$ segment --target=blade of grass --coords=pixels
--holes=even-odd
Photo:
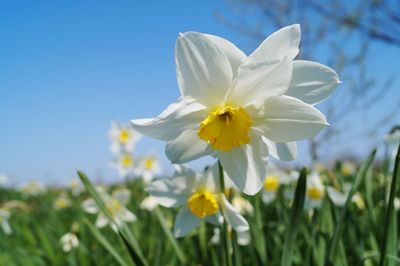
[[[304,205],[306,190],[306,182],[307,172],[306,168],[303,168],[300,175],[296,188],[292,207],[291,212],[288,230],[285,239],[281,263],[282,266],[290,266],[292,263],[292,255],[296,237],[298,232],[299,227],[303,209]]]
[[[168,239],[172,245],[179,260],[181,264],[182,265],[184,265],[186,263],[186,259],[175,238],[172,234],[165,221],[166,221],[161,211],[157,206],[154,210],[157,217],[161,225],[164,232],[167,236]]]
[[[84,221],[86,225],[87,225],[91,232],[94,236],[99,242],[114,258],[121,266],[128,266],[128,265],[122,258],[118,253],[113,247],[101,233],[98,229],[93,226],[86,218]]]
[[[376,154],[376,148],[370,154],[367,159],[362,165],[356,176],[355,180],[346,199],[346,201],[343,207],[341,212],[340,217],[336,225],[336,228],[331,242],[329,246],[328,256],[326,258],[325,265],[330,265],[334,260],[335,253],[338,242],[341,232],[342,227],[344,223],[348,208],[355,193],[358,189],[362,181],[365,177],[373,161]]]
[[[399,145],[396,156],[394,169],[393,174],[390,191],[388,205],[385,212],[384,231],[383,238],[381,244],[381,253],[379,265],[382,266],[384,265],[386,256],[388,234],[389,232],[389,225],[391,218],[392,215],[394,211],[394,200],[397,188],[398,177],[400,174],[400,145]]]
[[[103,201],[103,200],[94,187],[86,175],[83,172],[79,171],[77,173],[86,189],[91,195],[101,210],[105,215],[110,223],[111,224],[115,224],[118,228],[118,230],[124,238],[124,244],[129,245],[128,250],[134,252],[134,254],[130,253],[131,257],[133,261],[136,265],[149,265],[144,257],[139,245],[129,229],[125,224],[119,225],[115,222],[111,214]]]

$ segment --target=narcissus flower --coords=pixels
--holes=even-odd
[[[19,187],[19,189],[23,194],[31,196],[37,196],[45,193],[47,190],[45,186],[42,182],[34,180],[33,180]]]
[[[130,196],[130,191],[127,189],[120,189],[113,191],[112,195],[107,194],[104,190],[98,190],[98,191],[104,202],[113,219],[114,223],[111,224],[112,230],[117,231],[119,226],[126,222],[133,222],[137,220],[136,216],[132,212],[127,209],[125,205],[129,202]],[[94,214],[99,213],[98,217],[95,223],[95,227],[101,228],[109,224],[109,220],[100,210],[100,209],[94,200],[90,198],[82,202],[82,207],[87,213]]]
[[[321,206],[322,201],[325,195],[325,188],[321,181],[321,178],[319,174],[315,172],[312,172],[307,178],[306,193],[305,208],[307,209],[320,208]]]
[[[67,253],[71,251],[73,249],[78,247],[79,245],[79,241],[77,236],[73,233],[68,233],[64,235],[63,235],[60,240],[62,247],[63,251]]]
[[[61,193],[55,200],[54,203],[54,207],[56,210],[60,210],[71,206],[72,205],[72,201],[71,200],[65,193]]]
[[[219,192],[218,178],[218,170],[216,164],[201,175],[183,166],[179,166],[174,178],[170,179],[163,179],[155,181],[148,186],[148,193],[156,200],[159,205],[166,207],[175,207],[182,206],[176,217],[174,229],[174,233],[176,237],[181,237],[188,234],[199,225],[202,219],[219,226],[223,219],[236,231],[246,231],[249,227],[247,222],[233,206],[229,203],[224,194]]]
[[[120,177],[127,177],[135,173],[135,160],[131,153],[122,153],[120,154],[119,154],[115,161],[112,162],[111,166],[117,170]]]
[[[262,197],[263,201],[265,204],[269,204],[275,200],[277,193],[279,189],[282,185],[288,184],[297,180],[298,175],[296,174],[291,175],[275,167],[270,166],[269,168],[268,166],[268,173],[266,177],[264,182],[264,186],[262,192]]]
[[[296,141],[312,137],[328,124],[324,115],[312,106],[328,98],[339,82],[337,74],[331,69],[318,63],[307,61],[293,61],[299,51],[300,33],[300,25],[292,25],[279,30],[267,38],[251,55],[247,56],[233,44],[226,40],[216,36],[194,32],[181,33],[176,41],[175,57],[177,76],[181,97],[156,118],[132,120],[133,127],[142,134],[167,141],[166,155],[174,163],[184,163],[206,155],[213,155],[217,157],[236,186],[242,191],[251,195],[256,193],[264,186],[264,180],[267,175],[267,158],[269,154],[284,160],[292,160],[296,154]]]
[[[132,127],[128,125],[125,126],[118,122],[112,122],[111,127],[111,128],[108,133],[109,138],[111,142],[110,148],[111,150],[114,154],[118,154],[122,152],[132,152],[133,149],[135,144],[139,141],[141,137],[139,133],[132,129]]]
[[[150,155],[141,158],[135,170],[136,175],[140,176],[146,184],[153,180],[154,176],[161,173],[161,169],[160,164],[156,156]]]

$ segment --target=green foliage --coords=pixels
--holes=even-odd
[[[107,216],[107,209],[88,179],[81,172],[81,177],[88,191],[74,197],[69,189],[49,189],[47,193],[40,196],[28,197],[12,189],[0,189],[0,206],[4,207],[7,202],[23,202],[23,205],[11,208],[10,224],[13,230],[12,235],[6,235],[0,229],[0,265],[134,265],[223,265],[225,246],[211,242],[214,231],[213,225],[204,223],[189,236],[176,239],[171,235],[171,230],[177,210],[159,207],[152,211],[144,210],[138,206],[147,195],[142,180],[131,180],[122,185],[131,191],[132,196],[127,208],[137,215],[137,222],[121,225],[118,235],[108,226],[101,229],[94,227],[97,216],[85,213],[81,207],[81,202],[90,197],[94,198]],[[383,265],[397,265],[399,261],[398,226],[399,212],[394,207],[394,199],[400,195],[395,186],[398,170],[393,174],[385,175],[382,169],[371,167],[374,153],[364,161],[358,173],[348,176],[343,175],[339,168],[326,169],[321,172],[324,185],[343,189],[344,183],[352,183],[352,189],[343,207],[336,206],[325,194],[320,208],[308,210],[303,209],[303,201],[306,194],[306,172],[302,171],[293,200],[288,199],[288,191],[294,190],[296,186],[282,185],[275,200],[267,205],[263,202],[260,194],[253,197],[241,195],[254,206],[254,212],[245,214],[245,218],[249,221],[251,240],[248,246],[242,246],[236,241],[231,241],[232,265],[377,265],[382,257]],[[62,250],[60,239],[67,232],[73,232],[79,237],[79,246],[67,253]],[[72,201],[72,206],[59,210],[53,209],[54,202],[60,193],[66,193]],[[362,201],[357,203],[353,199],[354,194],[360,196]],[[237,234],[233,233],[230,238],[235,239]],[[110,186],[108,192],[117,187]]]

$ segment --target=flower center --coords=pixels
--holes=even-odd
[[[228,151],[236,147],[249,143],[250,140],[249,135],[249,131],[252,124],[251,118],[243,108],[237,108],[230,106],[226,106],[223,108],[218,108],[210,113],[200,124],[198,135],[202,140],[206,141],[211,145],[213,149],[223,151]]]
[[[153,168],[154,164],[154,160],[151,158],[149,158],[145,160],[145,162],[144,166],[146,170],[151,170]]]
[[[196,217],[201,218],[202,218],[208,215],[212,215],[216,214],[219,208],[216,197],[211,193],[205,190],[194,193],[188,200],[187,202],[190,210]]]
[[[272,176],[267,176],[266,180],[265,178],[264,186],[265,190],[269,192],[273,192],[277,190],[279,188],[280,184],[279,180],[276,176],[270,175]]]
[[[121,161],[121,165],[125,168],[127,168],[133,165],[133,160],[132,156],[128,154],[124,154],[123,156],[122,154]]]
[[[313,200],[317,200],[321,199],[321,198],[323,194],[323,192],[318,188],[314,186],[312,187],[310,187],[307,192],[308,197]]]
[[[129,131],[125,129],[121,129],[119,136],[119,141],[124,144],[128,142],[129,141],[130,135]]]
[[[114,218],[119,212],[121,212],[123,206],[122,205],[119,201],[115,199],[111,199],[111,201],[106,204],[107,209]]]

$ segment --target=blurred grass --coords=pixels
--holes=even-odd
[[[365,205],[362,209],[349,199],[344,207],[336,206],[325,196],[321,208],[302,212],[296,223],[297,237],[291,242],[292,252],[287,251],[288,244],[285,239],[294,225],[289,226],[293,202],[287,199],[286,191],[293,188],[281,187],[275,201],[267,205],[260,200],[260,194],[253,197],[241,195],[255,206],[255,213],[244,215],[250,224],[252,241],[246,246],[240,246],[234,240],[233,247],[236,255],[233,259],[234,265],[281,265],[283,256],[290,256],[291,265],[324,265],[331,252],[333,235],[339,230],[335,252],[332,251],[331,265],[378,265],[381,252],[381,244],[384,238],[384,229],[385,213],[392,176],[379,167],[364,167],[359,171],[356,183],[356,174],[344,176],[338,167],[323,170],[324,184],[342,187],[346,183],[353,183],[354,192],[361,196]],[[109,226],[99,230],[93,227],[97,216],[84,213],[81,207],[81,202],[91,196],[86,192],[75,198],[69,189],[51,189],[44,195],[28,198],[16,190],[2,188],[0,192],[0,205],[12,200],[19,200],[28,204],[28,209],[15,208],[11,210],[10,224],[14,234],[6,235],[0,229],[0,265],[131,265],[131,256],[122,239]],[[152,212],[138,208],[141,202],[147,196],[143,184],[140,180],[131,180],[124,184],[133,194],[127,207],[139,218],[137,222],[125,225],[134,238],[149,265],[183,265],[182,258],[186,259],[186,265],[222,265],[223,247],[213,244],[210,240],[214,233],[213,226],[209,224],[203,224],[189,236],[171,241],[165,230],[171,230],[177,210],[162,208]],[[399,211],[392,206],[392,215],[389,220],[386,259],[383,265],[399,265],[399,233],[398,229]],[[68,253],[63,252],[60,239],[65,233],[70,232],[73,224],[78,224],[79,228],[76,233],[80,241],[79,247]],[[55,210],[53,206],[55,200],[61,192],[66,192],[72,200],[72,206],[61,210]],[[391,195],[399,197],[399,193],[396,189]],[[365,164],[373,161],[368,159]],[[112,185],[109,190],[116,188]]]

